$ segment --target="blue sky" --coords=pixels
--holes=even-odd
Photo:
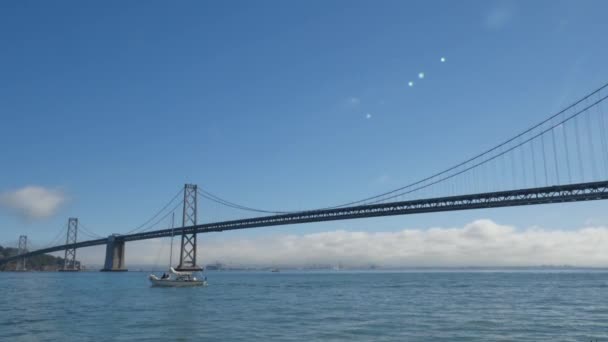
[[[0,243],[15,240],[22,233],[41,244],[53,238],[70,216],[77,216],[91,230],[102,235],[128,231],[147,219],[188,181],[233,201],[256,207],[297,210],[346,202],[401,186],[469,157],[534,124],[608,81],[606,33],[608,3],[601,1],[423,1],[201,2],[151,2],[5,1],[0,4],[0,193],[9,193],[31,185],[58,192],[67,200],[43,218],[24,218],[10,210],[0,211]],[[394,231],[409,227],[458,226],[483,218],[519,227],[536,226],[570,230],[588,224],[608,225],[606,202],[587,203],[419,215],[283,227],[280,231],[298,234],[335,230]],[[277,227],[225,234],[240,237],[277,234]],[[213,216],[214,207],[200,207],[200,215]]]

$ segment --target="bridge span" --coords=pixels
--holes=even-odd
[[[176,268],[180,270],[197,270],[197,234],[263,227],[386,216],[557,203],[608,199],[608,111],[605,107],[608,96],[608,82],[602,86],[562,110],[491,148],[448,168],[402,187],[387,192],[333,207],[301,211],[275,211],[252,208],[225,200],[191,184],[186,184],[165,207],[144,224],[125,234],[116,234],[106,237],[89,233],[90,240],[77,242],[79,223],[78,218],[70,218],[65,243],[61,244],[55,239],[45,246],[53,246],[29,251],[27,235],[20,236],[18,255],[0,260],[0,264],[21,260],[16,266],[25,270],[25,259],[31,256],[65,250],[64,271],[76,271],[76,249],[99,245],[106,245],[105,271],[125,271],[125,246],[126,242],[167,237],[173,234],[182,236],[179,263]],[[210,223],[201,224],[197,217],[199,199],[227,208],[245,211],[259,216],[233,220],[234,216],[206,218]],[[179,228],[154,230],[160,221],[177,210],[182,205],[182,221]],[[166,212],[182,193],[184,200]],[[164,211],[165,216],[152,225],[147,225]],[[216,212],[209,209],[212,216]]]
[[[124,235],[112,235],[106,238],[84,241],[76,243],[60,245],[34,251],[0,260],[0,264],[6,263],[37,255],[66,250],[101,245],[107,245],[106,258],[106,271],[117,271],[124,270],[124,242],[168,237],[174,235],[195,234],[273,226],[375,217],[477,209],[559,203],[608,199],[608,181],[593,182],[552,186],[510,191],[491,192],[466,195],[393,202],[385,203],[306,211],[203,224]]]

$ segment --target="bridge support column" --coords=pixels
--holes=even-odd
[[[106,255],[105,259],[104,268],[100,271],[105,272],[123,272],[127,271],[124,264],[125,244],[124,240],[120,240],[114,235],[110,235],[108,239],[106,247]]]
[[[76,272],[80,270],[79,265],[77,265],[76,256],[76,248],[66,248],[65,252],[64,263],[63,268],[58,271],[67,272]],[[67,235],[66,240],[66,245],[73,244],[77,243],[78,219],[76,218],[69,218],[68,223]]]
[[[19,255],[27,253],[27,236],[25,235],[21,235],[20,237],[19,235],[18,253]],[[17,263],[16,270],[19,271],[26,271],[26,260],[25,258],[21,258]]]
[[[197,244],[197,234],[184,232],[181,239],[180,262],[176,269],[179,271],[200,271],[203,269],[196,264]],[[186,184],[184,188],[183,217],[182,227],[193,226],[197,224],[197,185],[191,184]]]

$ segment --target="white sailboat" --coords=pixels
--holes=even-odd
[[[205,276],[203,279],[199,279],[193,275],[193,272],[180,272],[175,270],[174,268],[170,266],[172,263],[173,240],[174,214],[172,217],[172,228],[171,241],[170,254],[169,269],[170,273],[164,273],[160,278],[154,274],[150,274],[148,278],[152,284],[152,286],[167,287],[186,287],[203,286],[207,286],[207,281]]]
[[[192,272],[180,272],[176,271],[173,267],[170,267],[170,274],[165,273],[160,278],[153,274],[149,274],[149,279],[153,286],[170,287],[184,287],[203,286],[207,286],[206,277],[202,279],[199,279],[193,276]]]

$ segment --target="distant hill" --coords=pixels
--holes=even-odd
[[[60,257],[56,257],[51,255],[44,254],[31,257],[26,259],[26,269],[33,271],[55,271],[59,269],[63,266],[64,259]],[[18,249],[14,248],[0,246],[0,259],[17,255],[18,253]],[[11,271],[15,270],[17,266],[17,262],[11,262],[11,263],[0,265],[0,271]]]

